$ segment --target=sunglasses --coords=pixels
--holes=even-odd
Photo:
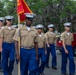
[[[10,19],[6,19],[11,22],[13,21]]]
[[[44,29],[42,28],[36,28],[39,29]]]
[[[33,21],[33,18],[26,17],[26,19],[30,20],[28,21]]]
[[[32,19],[28,19],[30,21],[34,21]]]
[[[50,27],[48,28],[52,28],[54,27]]]
[[[70,28],[72,26],[65,26]]]

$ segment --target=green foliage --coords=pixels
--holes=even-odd
[[[4,6],[3,2],[0,1],[0,16],[2,16],[3,15],[4,17],[4,13],[2,12],[4,12],[3,8]]]
[[[71,15],[76,14],[76,1],[72,0],[25,0],[33,12],[37,14],[37,16],[35,20],[34,25],[39,24],[37,23],[41,23],[46,26],[50,23],[54,23],[56,25],[61,25],[64,23],[62,22],[70,21],[68,18],[68,17],[71,18],[70,14]],[[14,22],[14,24],[17,24],[17,20],[16,5],[16,0],[8,1],[10,0],[3,0],[1,1],[0,2],[0,16],[13,15],[15,17]],[[67,17],[67,21],[66,19]]]

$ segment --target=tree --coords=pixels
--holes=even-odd
[[[33,25],[36,25],[40,23],[44,25],[46,28],[48,24],[53,23],[55,24],[55,30],[62,31],[63,29],[62,23],[63,24],[65,22],[72,21],[73,15],[76,14],[76,1],[72,0],[26,0],[27,3],[33,12],[37,14],[35,21],[34,21]],[[2,13],[0,15],[4,16],[7,15],[13,15],[15,18],[14,22],[16,22],[13,24],[17,24],[17,20],[16,7],[16,0],[8,1],[10,0],[5,1],[7,0],[2,0],[0,3],[1,3],[0,6],[0,11],[1,9],[0,13]]]
[[[1,3],[0,6],[1,12],[0,16],[5,16],[10,15],[14,16],[14,24],[18,23],[17,22],[17,18],[16,9],[16,0],[11,1],[7,0],[2,0],[0,3]]]
[[[0,16],[4,16],[4,13],[2,12],[4,12],[3,8],[4,6],[3,2],[0,1]]]

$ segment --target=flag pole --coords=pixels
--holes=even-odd
[[[19,56],[20,54],[20,30],[18,34],[19,35],[18,40],[18,44]],[[20,75],[20,60],[18,63],[18,75]],[[20,26],[20,15],[18,15],[18,30]]]
[[[32,12],[26,3],[25,0],[17,0],[17,7],[18,19],[18,30],[20,26],[20,21],[26,20],[25,19],[25,18],[23,14],[28,12],[31,13],[32,13]],[[18,46],[19,56],[20,54],[20,29],[18,35],[19,35],[18,40]],[[20,60],[18,63],[18,75],[20,75]]]

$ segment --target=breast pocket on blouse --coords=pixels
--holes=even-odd
[[[9,31],[5,30],[4,33],[4,38],[5,38],[9,35]]]
[[[29,33],[27,31],[23,30],[20,31],[21,36],[25,36]]]
[[[9,31],[5,30],[4,33],[4,35],[8,35],[9,33]]]
[[[54,38],[54,35],[50,35],[47,37],[51,38]]]
[[[33,33],[29,35],[32,35],[30,36],[35,38],[37,36],[35,35],[37,34]]]
[[[70,36],[69,39],[72,40],[73,40],[73,36]]]
[[[68,36],[65,36],[65,39],[68,40],[70,39],[70,36],[66,35]]]
[[[26,37],[27,35],[27,33],[21,33],[21,37]]]
[[[9,32],[11,33],[9,34],[14,35],[15,34],[15,30],[13,30]]]

